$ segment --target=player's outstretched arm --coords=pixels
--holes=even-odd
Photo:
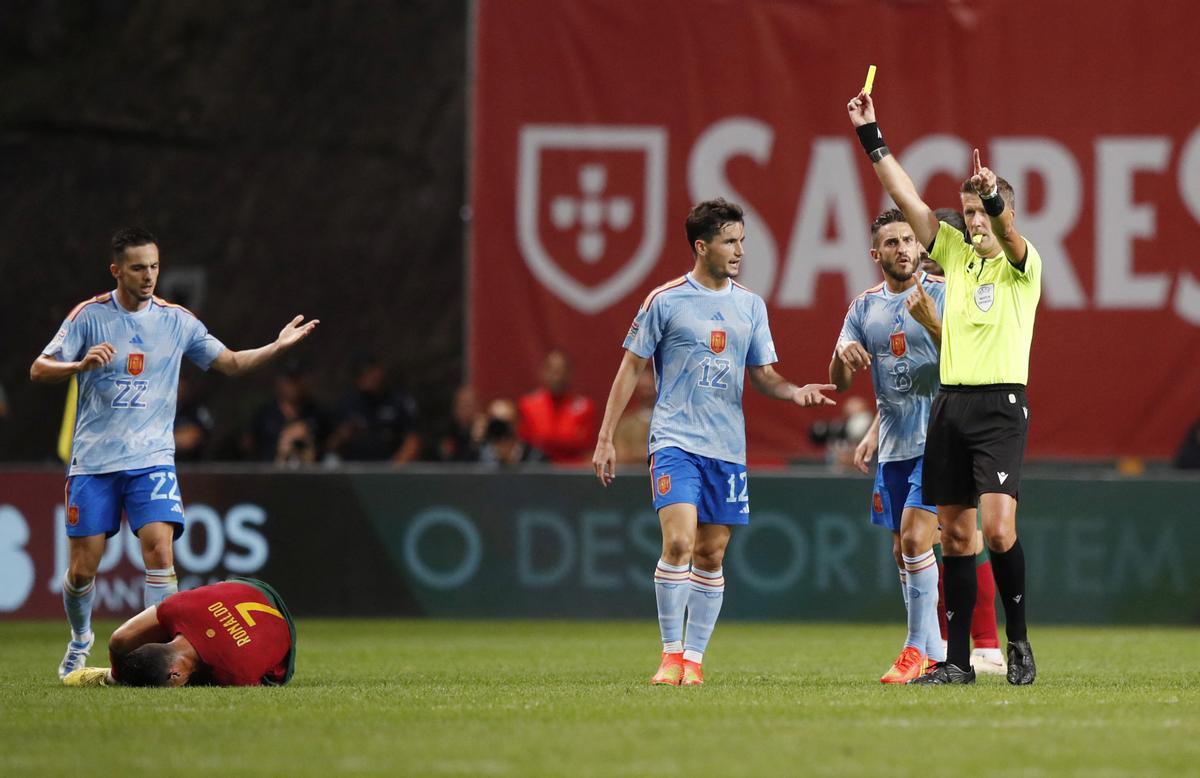
[[[903,213],[915,236],[922,245],[929,247],[937,233],[938,223],[933,211],[922,199],[911,179],[884,143],[877,121],[872,97],[863,90],[846,105],[852,123],[880,181],[889,195]]]
[[[603,486],[608,486],[615,476],[616,452],[613,437],[617,425],[637,384],[638,379],[648,360],[626,350],[611,387],[592,462],[595,474]]]
[[[861,369],[868,369],[872,357],[858,341],[846,341],[837,345],[829,367],[829,378],[838,394],[846,391],[852,384],[854,372]]]
[[[115,354],[115,348],[111,343],[105,342],[90,348],[81,361],[65,362],[43,354],[36,358],[30,369],[30,377],[33,382],[56,383],[66,380],[74,375],[104,366],[111,362]]]
[[[213,368],[226,375],[236,375],[251,371],[265,364],[309,336],[319,323],[316,319],[303,323],[303,315],[298,315],[282,329],[276,341],[260,348],[237,351],[226,349],[222,351],[212,363]]]
[[[808,384],[801,387],[790,382],[775,371],[772,365],[748,366],[748,373],[752,386],[761,393],[774,399],[791,401],[803,407],[819,405],[836,405],[835,401],[823,395],[822,392],[833,391],[837,388],[832,384]]]
[[[1017,268],[1023,268],[1027,253],[1027,244],[1015,226],[1014,213],[1010,204],[1006,204],[997,188],[997,178],[994,172],[981,164],[980,151],[976,148],[973,155],[973,169],[970,182],[983,202],[985,210],[988,214],[992,230],[1002,247],[1009,262]]]

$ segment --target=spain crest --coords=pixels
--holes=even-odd
[[[671,478],[670,474],[663,474],[658,477],[656,486],[657,490],[660,495],[665,495],[669,493],[671,489]]]
[[[144,369],[144,361],[145,355],[141,353],[130,353],[127,358],[127,372],[131,375],[136,376],[141,374]]]
[[[720,354],[725,350],[727,341],[726,332],[722,330],[714,330],[710,332],[709,347],[713,354]]]
[[[884,508],[881,495],[879,492],[873,492],[873,511],[876,513],[884,513]]]
[[[78,525],[79,521],[79,510],[78,506],[68,506],[67,521],[68,525],[73,527]]]
[[[907,351],[906,334],[902,331],[890,334],[890,349],[892,354],[896,357],[901,357],[905,355]]]

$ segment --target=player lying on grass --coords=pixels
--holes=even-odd
[[[296,633],[292,618],[281,598],[270,586],[258,580],[237,578],[171,595],[158,605],[149,607],[120,626],[108,641],[112,668],[83,667],[68,674],[62,682],[69,686],[168,686],[201,685],[237,686],[280,685],[289,682],[294,670]]]

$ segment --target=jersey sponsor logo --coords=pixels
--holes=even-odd
[[[662,474],[657,479],[656,486],[657,490],[660,495],[665,495],[669,493],[671,489],[671,478],[670,474]]]
[[[892,354],[896,357],[903,357],[907,352],[906,332],[896,332],[891,334],[890,339],[890,349]]]
[[[130,353],[127,358],[127,372],[131,375],[138,376],[144,371],[145,355],[141,353]]]
[[[881,494],[878,492],[874,492],[872,501],[873,507],[873,511],[876,513],[884,513],[884,508]]]
[[[977,287],[974,292],[974,300],[977,306],[981,311],[985,312],[989,311],[993,304],[995,295],[995,289],[994,284],[989,283]]]
[[[67,513],[67,523],[71,526],[77,526],[79,522],[79,510],[78,506],[69,506]]]
[[[717,354],[721,353],[725,350],[727,342],[727,336],[725,331],[721,330],[714,330],[710,332],[709,346],[712,353]]]
[[[521,127],[519,139],[517,197],[518,241],[523,259],[537,280],[569,305],[584,313],[597,313],[631,293],[658,261],[664,240],[666,219],[667,133],[662,126],[528,125]]]

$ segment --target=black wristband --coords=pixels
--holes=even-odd
[[[997,191],[992,197],[981,197],[985,212],[992,217],[999,217],[1003,212],[1005,207],[1005,203],[1001,194]]]
[[[865,152],[874,163],[889,153],[876,122],[872,122],[857,127],[856,131],[861,144]],[[883,150],[881,154],[876,153]]]

